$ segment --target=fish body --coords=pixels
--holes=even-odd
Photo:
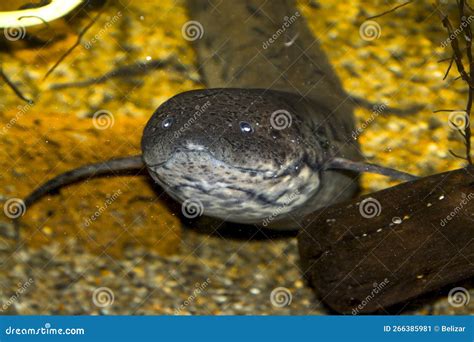
[[[181,202],[195,202],[202,206],[204,214],[233,222],[298,229],[301,217],[319,208],[353,196],[357,189],[354,173],[323,169],[325,162],[336,156],[354,160],[360,160],[358,145],[350,136],[354,129],[353,106],[344,91],[338,78],[293,1],[237,1],[188,1],[190,17],[189,25],[194,25],[200,38],[194,41],[198,55],[199,67],[208,89],[182,93],[168,100],[157,109],[145,128],[142,141],[143,157],[152,177],[174,198]]]

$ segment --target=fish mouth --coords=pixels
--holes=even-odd
[[[165,169],[170,170],[173,163],[185,156],[187,156],[189,161],[199,162],[199,159],[207,159],[210,161],[209,166],[214,167],[224,166],[231,169],[241,172],[262,175],[263,179],[278,178],[298,173],[302,167],[307,166],[317,172],[321,171],[322,166],[311,163],[305,154],[303,154],[297,159],[285,164],[284,167],[279,167],[275,168],[265,167],[260,168],[248,167],[231,164],[216,157],[213,153],[206,149],[197,147],[191,148],[183,148],[181,147],[176,149],[168,159],[158,163],[150,164],[146,163],[147,167],[159,175],[159,169]]]
[[[300,211],[306,204],[320,189],[320,170],[315,170],[307,163],[305,157],[290,161],[281,168],[272,163],[267,165],[263,162],[259,167],[236,166],[231,163],[220,160],[207,150],[199,149],[181,149],[172,154],[168,160],[153,164],[146,164],[153,179],[174,199],[181,203],[191,200],[201,204],[205,215],[215,217],[226,221],[251,224],[261,224],[265,218],[275,216],[275,221],[282,219],[291,212]]]

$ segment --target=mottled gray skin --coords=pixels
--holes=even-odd
[[[45,195],[77,181],[99,175],[139,172],[146,168],[151,175],[172,197],[181,202],[190,201],[189,209],[202,204],[203,214],[234,222],[260,225],[278,229],[299,229],[304,216],[318,209],[353,197],[358,187],[355,172],[372,172],[404,180],[417,179],[413,175],[376,165],[358,162],[361,158],[357,143],[351,136],[354,129],[352,101],[345,92],[316,40],[311,34],[293,0],[261,0],[227,1],[189,0],[190,18],[203,26],[202,38],[195,41],[200,70],[208,88],[179,94],[167,101],[157,109],[146,126],[142,139],[142,155],[115,159],[83,166],[59,175],[39,186],[24,200],[28,208]],[[286,26],[283,21],[292,22]]]
[[[160,106],[146,125],[142,140],[143,159],[151,175],[172,197],[181,202],[188,200],[202,204],[204,214],[232,222],[262,225],[272,227],[297,228],[297,223],[303,216],[328,203],[320,200],[326,191],[322,183],[328,184],[324,163],[336,155],[345,156],[338,148],[344,145],[350,128],[333,116],[331,125],[325,124],[332,111],[298,95],[271,90],[226,88],[190,91],[177,95]]]
[[[351,139],[351,132],[354,128],[352,105],[317,41],[311,34],[304,19],[292,0],[267,1],[263,0],[228,1],[189,0],[188,4],[190,19],[197,21],[203,26],[203,37],[194,41],[198,54],[200,70],[208,88],[227,88],[194,91],[179,94],[160,106],[146,126],[142,142],[144,160],[152,176],[173,197],[181,202],[188,200],[201,201],[206,215],[234,222],[256,224],[278,228],[297,229],[302,216],[324,206],[352,197],[357,188],[353,173],[322,169],[323,164],[335,155],[353,160],[360,160],[357,143]],[[271,126],[271,116],[274,111],[288,111],[292,119],[291,126],[280,131]],[[254,133],[241,132],[240,122],[251,124]],[[167,118],[172,118],[173,124],[168,128],[163,128],[162,123]],[[276,34],[277,38],[268,44],[268,40]],[[292,24],[284,26],[285,19]]]

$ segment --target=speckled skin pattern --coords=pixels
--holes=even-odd
[[[233,222],[257,224],[274,228],[297,229],[303,216],[321,207],[352,197],[358,188],[353,175],[342,171],[320,170],[330,156],[339,156],[354,160],[360,159],[358,144],[350,137],[354,127],[353,106],[315,37],[311,33],[293,0],[269,1],[260,0],[226,1],[190,0],[188,4],[190,18],[202,24],[202,38],[193,42],[196,48],[202,76],[208,88],[219,88],[179,94],[160,106],[146,126],[142,141],[144,159],[153,178],[168,191],[171,196],[180,201],[200,201],[205,214]],[[271,114],[279,111],[289,112],[292,125],[280,131],[271,127]],[[270,43],[268,39],[281,31],[284,20],[291,20],[291,25],[286,25],[283,33]],[[244,133],[241,128],[242,122],[251,126],[253,133]]]
[[[152,176],[172,197],[181,202],[188,200],[202,204],[204,214],[233,222],[298,228],[292,221],[298,222],[299,218],[326,204],[320,198],[322,168],[331,155],[341,155],[340,147],[344,145],[351,127],[333,117],[329,120],[331,110],[297,95],[273,90],[221,88],[186,92],[178,95],[161,105],[146,125],[142,140],[143,158]],[[287,116],[285,121],[281,129],[274,113]]]

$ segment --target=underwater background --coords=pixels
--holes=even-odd
[[[295,237],[269,238],[242,233],[238,238],[222,233],[205,234],[191,224],[184,224],[174,203],[168,197],[159,196],[148,177],[122,177],[95,179],[69,186],[29,208],[23,218],[21,246],[12,239],[13,225],[7,217],[0,217],[0,257],[0,308],[3,314],[330,314],[307,285],[300,271]],[[85,164],[140,153],[140,140],[144,125],[159,105],[177,93],[201,87],[195,53],[188,40],[183,39],[182,28],[189,20],[184,2],[168,0],[152,1],[134,1],[116,0],[104,4],[98,1],[44,27],[39,26],[27,30],[29,39],[10,39],[2,34],[0,41],[0,61],[3,71],[27,97],[35,100],[34,104],[22,102],[4,82],[0,83],[0,198],[3,203],[12,198],[23,198],[39,184],[60,173]],[[452,54],[444,45],[446,33],[430,2],[414,2],[395,12],[375,19],[381,30],[375,38],[363,39],[360,29],[366,18],[387,10],[402,1],[329,1],[299,1],[299,8],[326,53],[347,91],[352,95],[397,108],[423,105],[417,113],[408,115],[380,114],[361,108],[356,109],[357,127],[363,127],[359,139],[363,152],[369,161],[419,175],[427,175],[462,167],[463,161],[450,155],[449,150],[463,154],[463,141],[448,123],[448,113],[433,111],[449,108],[464,108],[467,89],[454,72],[443,80],[449,62],[439,62]],[[401,314],[474,314],[474,303],[457,308],[449,304],[445,292],[411,301],[398,309]],[[57,84],[97,78],[117,67],[154,60],[164,60],[163,68],[125,77],[115,77],[89,86],[57,88]],[[382,176],[362,175],[363,194],[397,184]],[[45,80],[45,75],[63,53],[75,44],[79,33],[101,12],[100,16],[74,49]],[[272,293],[282,287],[291,301],[282,306],[271,300]],[[0,3],[0,11],[15,10],[28,1],[11,1]],[[210,221],[209,232],[217,229]],[[87,219],[100,212],[93,221]]]

